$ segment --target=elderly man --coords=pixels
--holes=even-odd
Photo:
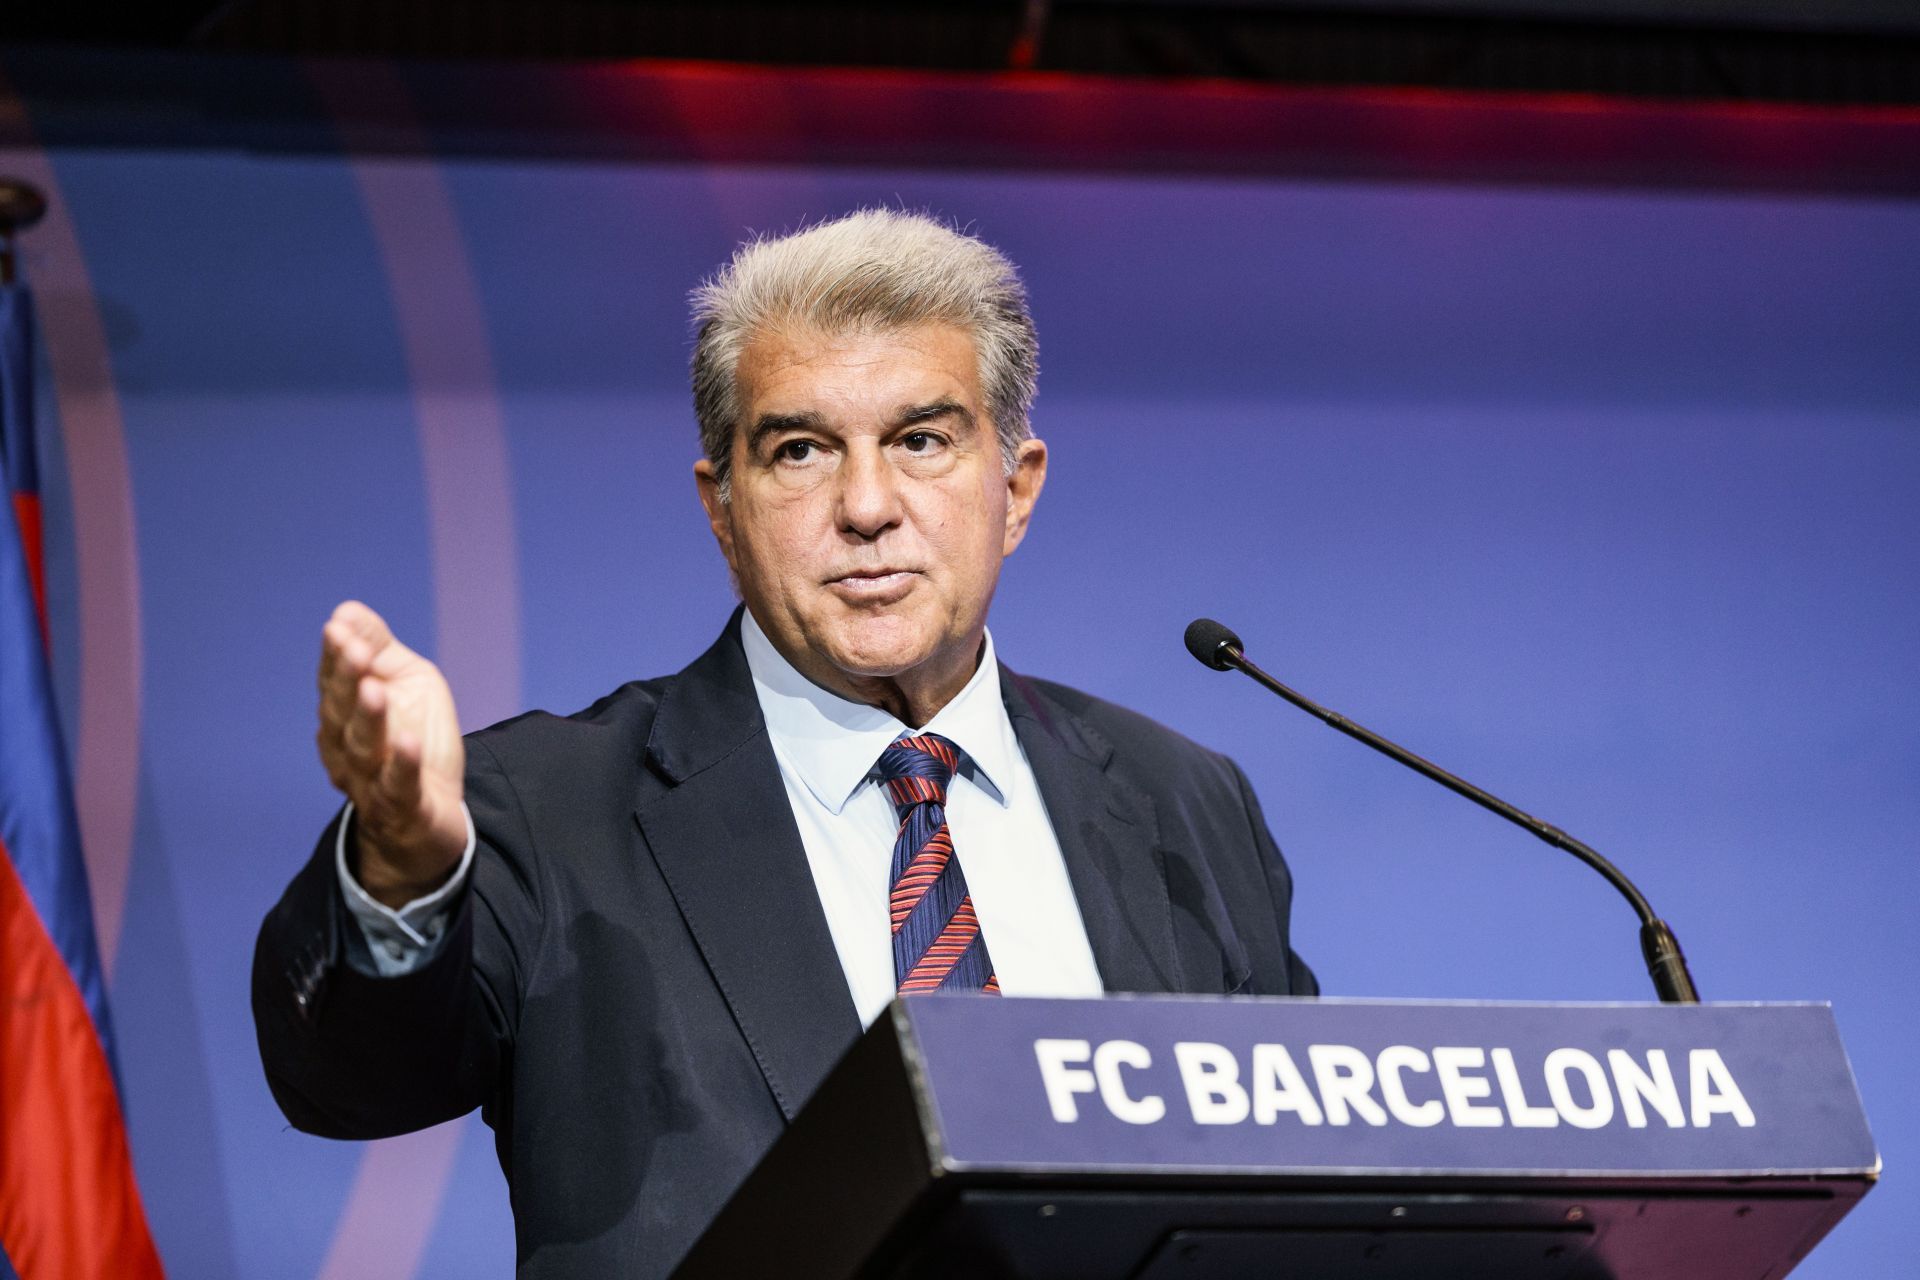
[[[901,991],[1084,995],[1105,991],[1310,993],[1314,981],[1288,945],[1289,878],[1244,778],[1233,764],[1128,711],[1000,666],[985,623],[1003,561],[1021,543],[1046,478],[1047,450],[1027,427],[1037,365],[1035,336],[1016,271],[996,250],[915,215],[867,211],[747,248],[694,296],[699,333],[692,378],[705,455],[694,467],[700,499],[744,603],[712,648],[676,676],[629,684],[572,717],[531,714],[462,739],[446,681],[364,605],[343,604],[324,628],[319,745],[329,775],[350,801],[264,924],[256,957],[253,1004],[269,1081],[288,1118],[305,1130],[349,1139],[391,1135],[483,1108],[512,1189],[522,1277],[666,1274],[862,1029]]]

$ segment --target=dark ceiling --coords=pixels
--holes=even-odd
[[[434,59],[536,60],[691,59],[787,66],[887,67],[955,71],[1030,69],[1124,76],[1204,77],[1278,84],[1415,86],[1462,90],[1588,93],[1658,99],[1870,105],[1920,104],[1920,0],[1251,0],[1180,3],[1175,0],[973,0],[903,4],[856,0],[786,3],[757,0],[153,0],[107,4],[91,0],[14,0],[0,9],[0,38],[12,45]]]

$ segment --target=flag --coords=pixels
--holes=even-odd
[[[70,781],[52,696],[48,652],[38,479],[32,418],[32,307],[24,284],[0,283],[0,490],[12,499],[0,513],[0,1254],[0,1275],[9,1264],[22,1280],[147,1280],[164,1275],[138,1195],[116,1082],[110,1022]]]

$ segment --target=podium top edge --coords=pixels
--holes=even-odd
[[[1692,1005],[1645,1001],[1617,1000],[1527,1000],[1370,996],[1301,996],[1205,995],[1177,993],[1115,993],[1092,996],[1049,996],[1006,994],[1002,999],[1070,1004],[1127,1002],[1176,1003],[1222,1003],[1280,1005],[1491,1008],[1608,1009],[1833,1009],[1831,1000],[1751,1000],[1705,1001]],[[951,995],[924,993],[896,997],[896,1003],[916,1003],[952,999]]]
[[[1467,1187],[1475,1184],[1634,1183],[1696,1184],[1703,1180],[1722,1180],[1731,1185],[1750,1188],[1775,1188],[1805,1182],[1855,1181],[1875,1185],[1882,1175],[1883,1162],[1877,1150],[1871,1165],[1830,1165],[1799,1167],[1648,1168],[1567,1166],[1546,1170],[1536,1167],[1465,1167],[1441,1164],[1338,1164],[1300,1165],[1200,1163],[1172,1166],[1162,1163],[1121,1164],[1090,1166],[1083,1162],[1012,1162],[968,1161],[945,1157],[936,1165],[939,1176],[1001,1174],[1093,1176],[1115,1178],[1148,1176],[1170,1182],[1230,1178],[1269,1183],[1279,1180],[1311,1181],[1331,1177],[1394,1181],[1443,1179]]]

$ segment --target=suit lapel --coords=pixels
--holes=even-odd
[[[635,812],[639,825],[696,943],[783,1112],[790,1120],[860,1032],[860,1023],[842,972],[740,647],[738,611],[721,640],[675,679],[656,716],[646,754],[656,774]]]
[[[1108,992],[1167,992],[1181,990],[1164,856],[1157,849],[1157,817],[1150,797],[1110,773],[1113,745],[1037,687],[1002,665],[1002,695],[1017,736],[1033,770],[1066,865],[1102,980]]]

